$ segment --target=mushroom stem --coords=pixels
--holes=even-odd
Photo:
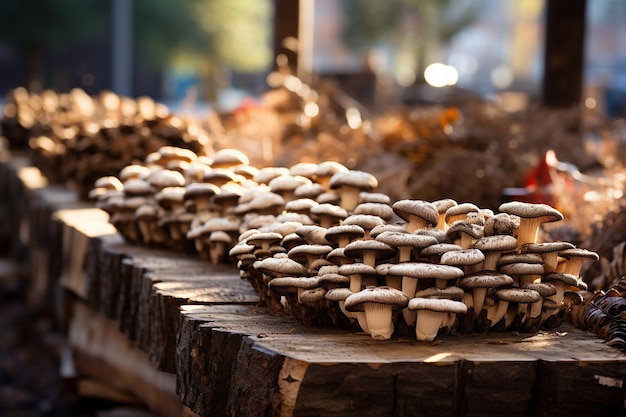
[[[482,288],[478,287],[480,288],[474,288],[472,291],[473,298],[474,310],[478,315],[483,308],[484,304],[484,303],[487,293],[487,288]]]
[[[520,217],[520,221],[518,229],[518,233],[517,237],[518,241],[517,249],[519,250],[523,244],[528,243],[536,243],[539,228],[542,222],[540,218],[528,218]]]
[[[496,304],[487,308],[487,318],[492,321],[490,327],[494,326],[504,317],[510,302],[503,300],[499,300]]]
[[[415,321],[416,337],[418,341],[432,341],[436,336],[446,313],[442,312],[427,310],[419,310]]]
[[[392,318],[392,308],[390,305],[379,303],[365,303],[364,307],[367,324],[371,337],[377,340],[388,340],[393,333],[394,329]]]
[[[354,313],[357,319],[359,325],[365,334],[370,334],[370,331],[366,317],[365,312],[356,312]]]

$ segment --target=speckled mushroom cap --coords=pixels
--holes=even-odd
[[[469,202],[465,202],[454,205],[447,209],[444,215],[444,219],[447,224],[451,224],[457,221],[465,219],[467,213],[474,212],[480,212],[480,208],[474,204]]]
[[[245,241],[247,244],[256,246],[277,244],[284,238],[281,234],[273,232],[259,232],[251,235]]]
[[[543,276],[541,279],[541,282],[548,283],[555,283],[559,282],[572,286],[577,286],[578,281],[576,276],[570,274],[566,274],[557,272],[553,272]]]
[[[292,192],[299,186],[302,185],[307,184],[311,182],[308,178],[302,176],[282,175],[272,179],[268,184],[270,187],[272,192],[279,193],[287,191]]]
[[[256,270],[269,275],[279,274],[284,276],[287,275],[299,277],[308,276],[307,270],[303,265],[294,260],[287,257],[269,257],[254,263],[254,266]]]
[[[389,231],[376,235],[375,240],[385,243],[393,247],[408,247],[421,249],[431,245],[437,244],[437,239],[431,236]]]
[[[517,239],[510,235],[491,235],[489,236],[484,236],[480,238],[474,243],[473,247],[480,250],[484,252],[495,251],[499,251],[503,252],[512,251],[516,249],[517,245]]]
[[[563,216],[558,210],[546,204],[536,203],[529,203],[517,201],[502,203],[498,208],[499,212],[515,215],[521,218],[541,218],[543,222],[550,222],[562,220]]]
[[[432,245],[431,245],[424,248],[420,251],[420,255],[427,258],[432,257],[439,257],[443,254],[449,251],[456,251],[463,250],[461,246],[455,244],[449,243],[437,243]]]
[[[380,286],[376,287],[368,287],[358,292],[351,295],[345,299],[345,309],[350,312],[363,311],[364,304],[369,303],[373,303],[389,305],[395,310],[401,309],[406,307],[409,301],[408,297],[401,291],[391,287],[385,286]]]
[[[386,232],[409,233],[404,226],[400,225],[392,224],[383,224],[376,226],[370,230],[370,238],[374,238],[381,233]]]
[[[537,282],[535,283],[530,283],[525,285],[524,288],[532,289],[532,290],[536,291],[543,297],[551,296],[552,295],[556,294],[557,291],[553,284],[547,283]]]
[[[454,286],[449,286],[445,288],[430,287],[416,292],[415,297],[426,298],[439,298],[455,300],[459,301],[463,299],[464,291],[460,287]]]
[[[374,240],[356,240],[349,243],[344,249],[344,255],[351,258],[358,259],[363,259],[366,255],[367,252],[374,252],[375,259],[387,259],[396,255],[396,249],[385,243]]]
[[[306,245],[302,245],[296,246],[290,250],[289,249],[288,255],[290,258],[300,262],[305,262],[311,257],[323,257],[327,255],[333,248],[328,245],[316,245],[308,244]]]
[[[315,199],[321,194],[326,191],[321,184],[317,183],[310,182],[310,183],[303,184],[297,187],[294,191],[294,196],[297,198],[308,198]]]
[[[146,179],[151,173],[151,169],[143,165],[132,164],[128,165],[121,169],[118,175],[119,180],[123,182],[127,181],[131,179]]]
[[[302,292],[299,297],[299,301],[302,303],[314,303],[321,300],[325,299],[325,293],[328,291],[322,287],[315,287],[317,288],[307,289]]]
[[[498,268],[511,263],[528,263],[543,264],[544,262],[543,258],[539,254],[525,253],[519,253],[515,252],[505,254],[499,258],[497,264]]]
[[[503,288],[495,291],[494,296],[496,299],[510,302],[523,303],[532,303],[541,300],[541,296],[540,293],[532,289],[526,288]]]
[[[377,203],[391,206],[392,202],[391,198],[386,194],[377,192],[373,192],[361,191],[359,194],[359,204],[364,203]]]
[[[337,301],[335,302],[343,301],[353,294],[353,292],[348,288],[335,288],[328,290],[325,295],[325,298],[331,301]]]
[[[185,192],[184,199],[191,199],[202,196],[209,197],[220,193],[221,189],[215,185],[211,183],[192,183],[185,185]]]
[[[176,171],[161,169],[163,170],[153,171],[147,179],[150,184],[160,190],[167,187],[181,187],[185,185],[185,180],[183,176],[180,172]]]
[[[426,310],[438,312],[447,312],[457,314],[462,314],[467,313],[467,307],[463,302],[442,298],[427,298],[415,297],[410,300],[408,304],[408,309],[413,311],[420,310]]]
[[[458,206],[458,202],[456,200],[449,198],[443,198],[445,199],[441,199],[433,201],[432,203],[436,208],[439,214],[445,214],[445,212],[454,206]]]
[[[319,282],[320,286],[324,287],[329,286],[337,286],[348,287],[350,282],[349,277],[342,275],[338,273],[327,273],[318,275]]]
[[[432,203],[421,200],[415,200],[405,199],[394,202],[392,206],[393,211],[401,218],[407,221],[410,225],[417,219],[417,227],[413,228],[413,230],[409,229],[411,232],[417,229],[436,226],[438,222],[438,212],[436,207]]]
[[[377,271],[376,271],[375,267],[370,266],[362,263],[353,263],[349,264],[339,265],[339,273],[348,276],[357,274],[366,275],[376,275]]]
[[[309,244],[313,244],[328,245],[332,243],[326,239],[326,235],[327,229],[319,226],[313,225],[303,225],[296,230],[296,233],[300,236]]]
[[[450,225],[446,232],[449,238],[453,240],[460,238],[462,234],[466,234],[472,238],[476,240],[483,236],[483,226],[477,224],[469,223],[465,221],[460,220],[455,222]]]
[[[498,213],[486,220],[484,226],[484,236],[499,235],[510,235],[516,238],[519,225],[519,217],[505,213]]]
[[[281,211],[285,204],[285,201],[283,197],[273,192],[266,192],[255,195],[249,202],[238,205],[235,210],[235,213],[240,214],[257,211],[262,211],[270,209],[273,209],[278,212]]]
[[[383,219],[388,221],[392,219],[394,214],[393,209],[388,204],[374,203],[368,202],[366,203],[361,203],[354,208],[354,214],[367,214],[377,216]]]
[[[538,263],[513,262],[499,267],[498,270],[503,273],[516,276],[519,275],[539,275],[543,274],[544,270],[543,265]]]
[[[455,266],[468,266],[475,265],[484,261],[485,255],[479,249],[469,249],[454,251],[449,251],[441,255],[440,262],[442,264],[450,265]]]
[[[508,285],[512,285],[514,281],[513,278],[505,274],[492,271],[483,271],[464,276],[457,281],[457,286],[458,286],[464,289],[485,288],[494,288]]]
[[[319,281],[317,277],[299,277],[289,276],[287,277],[281,277],[273,278],[268,284],[268,288],[274,292],[280,295],[284,295],[290,292],[295,292],[296,289],[308,289],[317,288],[319,285]]]
[[[520,246],[520,253],[528,253],[543,254],[551,252],[558,252],[566,250],[576,248],[573,244],[569,242],[544,242],[540,243],[526,243]]]
[[[213,232],[216,231],[223,231],[231,233],[237,232],[241,223],[241,220],[236,218],[225,218],[217,217],[209,219],[204,223],[203,227],[205,231]]]
[[[326,230],[325,237],[328,241],[334,243],[338,243],[343,237],[347,237],[350,241],[364,236],[365,232],[363,228],[357,225],[340,225],[331,227]]]
[[[360,214],[354,214],[345,218],[343,222],[344,225],[357,225],[368,231],[379,225],[385,224],[385,221],[381,218],[377,216],[372,215]]]
[[[302,213],[309,213],[312,208],[319,205],[319,203],[309,198],[298,198],[293,200],[286,202],[285,207],[285,211],[289,212]]]
[[[312,215],[321,216],[327,216],[337,221],[345,219],[348,215],[348,212],[343,208],[337,205],[328,203],[319,204],[319,202],[317,206],[312,207],[310,211]]]
[[[346,173],[350,170],[342,164],[338,162],[334,161],[325,161],[318,163],[315,171],[313,179],[317,180],[324,177],[331,177],[338,172],[342,172]]]
[[[431,236],[436,238],[438,243],[452,243],[445,230],[440,229],[436,228],[431,228],[427,229],[421,229],[414,232],[415,234],[422,235]]]
[[[559,251],[559,256],[566,259],[575,258],[575,257],[580,258],[587,260],[594,261],[598,261],[600,256],[596,253],[582,248],[570,248],[572,249],[567,249]]]
[[[457,278],[462,277],[464,273],[460,268],[448,265],[432,264],[420,262],[404,262],[406,263],[392,264],[388,269],[388,274],[418,278],[454,279]]]

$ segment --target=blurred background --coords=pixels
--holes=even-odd
[[[289,2],[276,0],[86,0],[79,2],[68,0],[3,0],[0,9],[0,94],[22,85],[33,91],[49,88],[61,92],[78,86],[91,95],[108,88],[119,94],[135,97],[147,95],[174,108],[183,107],[200,109],[208,105],[229,109],[246,96],[258,96],[267,90],[266,76],[276,65],[275,58],[280,49],[293,51],[297,57],[299,76],[329,77],[339,80],[343,88],[365,105],[384,105],[385,99],[432,100],[427,91],[420,90],[429,64],[438,79],[426,79],[431,85],[452,85],[482,97],[492,97],[514,91],[519,102],[540,95],[544,66],[546,10],[544,0],[419,0],[391,0],[383,4],[372,0],[331,0],[301,1],[294,11],[286,10]],[[626,1],[606,0],[599,2],[587,2],[585,14],[584,97],[586,106],[614,117],[624,113],[626,98]],[[292,25],[298,36],[276,39],[277,31]]]

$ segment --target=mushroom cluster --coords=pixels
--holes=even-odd
[[[417,340],[428,341],[448,332],[482,332],[510,329],[532,333],[543,326],[556,326],[562,319],[561,311],[579,303],[586,286],[579,275],[583,261],[596,261],[599,255],[566,242],[539,242],[539,231],[543,223],[562,220],[562,213],[548,205],[519,202],[502,203],[496,213],[469,203],[458,203],[451,199],[429,202],[421,200],[400,200],[392,203],[384,194],[374,193],[375,181],[365,182],[360,178],[356,183],[363,187],[356,200],[336,196],[333,203],[310,203],[308,211],[300,212],[316,222],[284,230],[272,222],[273,232],[266,228],[247,230],[229,253],[236,258],[243,277],[249,280],[269,305],[279,307],[304,323],[322,325],[331,324],[360,329],[375,339],[389,339],[398,325],[414,329]],[[321,206],[326,213],[343,211],[345,216],[320,217]],[[349,174],[342,172],[332,175],[330,184],[338,184],[338,179]]]
[[[143,165],[128,165],[115,177],[100,177],[91,193],[123,236],[132,243],[197,252],[200,257],[214,263],[236,262],[242,278],[248,280],[267,305],[283,310],[304,323],[360,329],[375,339],[389,339],[398,325],[414,328],[417,340],[431,340],[441,333],[512,329],[533,332],[543,326],[554,326],[562,319],[561,310],[576,304],[586,286],[579,274],[584,261],[598,259],[598,255],[568,242],[542,242],[539,234],[542,224],[562,220],[562,213],[548,205],[519,202],[501,203],[497,213],[468,202],[461,203],[449,198],[433,201],[406,199],[393,202],[386,194],[377,192],[377,177],[363,171],[351,170],[337,162],[299,163],[290,167],[253,168],[244,154],[234,149],[220,149],[209,159],[184,149],[165,146],[147,157]]]
[[[87,195],[95,180],[102,176],[115,174],[128,165],[142,160],[151,153],[164,146],[182,147],[203,155],[212,153],[212,147],[207,132],[191,121],[172,114],[167,107],[145,96],[134,99],[118,95],[110,91],[103,91],[96,97],[89,96],[84,90],[76,88],[66,93],[59,94],[48,89],[39,94],[29,92],[23,88],[16,88],[7,94],[0,125],[12,148],[31,148],[33,162],[51,182],[67,184],[74,188],[82,199],[86,199]]]

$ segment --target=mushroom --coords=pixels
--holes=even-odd
[[[581,248],[573,248],[560,251],[558,256],[567,260],[559,264],[556,270],[561,273],[568,274],[578,277],[582,268],[583,263],[586,261],[598,261],[599,257],[597,253]]]
[[[466,290],[471,290],[472,294],[471,301],[471,306],[477,314],[482,310],[485,302],[485,299],[489,291],[502,286],[509,286],[513,284],[513,278],[505,274],[491,271],[483,271],[465,276],[458,280],[456,285]]]
[[[544,269],[543,265],[540,263],[518,262],[513,262],[500,266],[499,271],[505,274],[512,276],[514,280],[514,284],[519,287],[523,287],[530,283],[532,283],[542,276]]]
[[[445,214],[447,210],[454,206],[456,206],[459,204],[453,199],[449,198],[446,198],[438,200],[432,202],[438,212],[438,222],[435,228],[446,231],[448,225],[445,220]]]
[[[437,243],[437,241],[434,237],[414,234],[410,233],[393,232],[389,231],[390,232],[382,232],[375,237],[375,240],[385,243],[397,249],[398,251],[398,262],[407,262],[412,260],[412,253],[414,249],[418,250]]]
[[[367,202],[365,203],[360,203],[356,206],[354,210],[354,214],[367,214],[376,216],[381,218],[386,221],[388,221],[392,219],[394,215],[393,209],[387,204]]]
[[[467,306],[462,302],[448,299],[430,298],[425,298],[417,297],[409,300],[408,309],[416,313],[415,327],[416,337],[418,341],[430,341],[434,340],[437,334],[448,314],[463,314],[467,312]]]
[[[350,281],[350,285],[349,287],[352,292],[359,292],[364,287],[369,286],[369,283],[376,285],[376,278],[377,272],[374,267],[361,263],[352,263],[348,264],[339,265],[339,274],[349,277]],[[364,282],[367,285],[363,285]]]
[[[563,219],[563,215],[556,209],[546,204],[542,204],[521,202],[514,201],[501,204],[498,211],[505,213],[518,216],[520,220],[517,234],[518,244],[518,248],[527,243],[536,243],[539,229],[542,223],[559,221]]]
[[[354,293],[348,288],[339,287],[330,289],[326,292],[325,297],[327,300],[337,302],[343,314],[347,317],[351,319],[356,319],[357,317],[354,313],[350,312],[345,309],[345,301],[347,297]],[[362,329],[369,334],[369,329]]]
[[[385,224],[384,220],[378,216],[362,214],[352,214],[344,219],[342,225],[357,225],[361,227],[365,231],[364,239],[370,239],[370,231],[376,227]]]
[[[469,213],[476,213],[480,212],[480,208],[474,204],[466,202],[464,203],[456,204],[448,208],[444,214],[444,219],[445,223],[449,226],[458,221],[464,221]]]
[[[328,191],[331,189],[330,184],[331,179],[335,174],[339,172],[348,173],[349,169],[342,164],[338,162],[332,161],[326,161],[318,163],[312,179],[324,187]]]
[[[474,272],[478,272],[485,259],[485,255],[480,250],[471,248],[458,251],[449,251],[443,254],[440,259],[440,263],[442,264],[454,266],[462,268],[465,274],[470,274]]]
[[[556,289],[556,293],[547,298],[553,300],[559,307],[563,301],[564,294],[568,286],[577,286],[577,277],[573,275],[565,273],[556,272],[552,272],[543,276],[541,279],[541,282],[548,283],[554,285]]]
[[[483,227],[479,225],[466,222],[461,220],[460,220],[453,223],[447,228],[446,232],[448,236],[454,243],[459,245],[463,249],[468,249],[472,247],[478,239],[483,236]]]
[[[325,237],[329,242],[336,243],[339,248],[345,248],[345,246],[351,242],[364,236],[365,232],[361,226],[355,225],[340,225],[328,228],[326,232]]]
[[[344,247],[344,256],[362,260],[364,264],[374,267],[376,266],[377,260],[384,259],[388,259],[396,255],[396,249],[385,243],[375,240],[355,240]]]
[[[388,340],[394,332],[394,326],[392,312],[395,310],[405,308],[409,301],[408,297],[401,291],[390,287],[382,286],[378,287],[368,287],[363,290],[353,294],[346,298],[344,306],[346,310],[351,312],[364,311],[368,330],[372,338],[376,340]]]
[[[329,187],[333,190],[338,189],[341,197],[340,206],[350,212],[358,205],[359,199],[359,193],[362,191],[373,191],[378,185],[378,180],[371,174],[366,172],[355,170],[350,170],[346,172],[344,171],[337,172],[330,178]]]
[[[239,165],[249,165],[249,158],[242,152],[236,149],[230,148],[225,148],[217,151],[213,156],[211,164],[212,169],[219,168],[223,169],[235,167]]]
[[[324,228],[329,228],[333,226],[339,225],[341,221],[345,219],[348,215],[347,211],[343,208],[339,206],[333,204],[327,203],[318,204],[310,209],[310,214],[319,219],[319,225]]]
[[[295,199],[295,189],[299,186],[312,182],[307,178],[301,176],[283,175],[272,179],[269,184],[271,191],[282,196],[285,202],[288,202]]]
[[[436,207],[432,203],[421,200],[410,200],[407,199],[396,201],[392,206],[393,211],[401,218],[407,221],[407,230],[412,233],[418,230],[432,227],[437,225],[438,221],[438,212]]]
[[[543,265],[544,273],[548,273],[556,271],[558,262],[559,253],[567,249],[573,249],[574,245],[568,242],[546,242],[542,243],[526,243],[520,247],[520,253],[530,253],[539,254],[542,258],[544,262]]]
[[[495,291],[493,296],[498,302],[493,306],[489,306],[487,309],[487,317],[491,322],[491,327],[493,327],[503,319],[509,308],[509,303],[517,303],[517,309],[513,313],[513,317],[526,312],[526,305],[529,304],[542,301],[541,295],[535,290],[527,288],[503,288]],[[511,319],[507,319],[504,328],[509,328],[512,321]]]
[[[509,235],[493,235],[489,236],[484,236],[480,238],[474,243],[473,248],[478,249],[484,254],[485,258],[482,267],[483,270],[488,270],[495,271],[497,267],[497,263],[502,254],[508,252],[515,250],[517,247],[517,239]]]

